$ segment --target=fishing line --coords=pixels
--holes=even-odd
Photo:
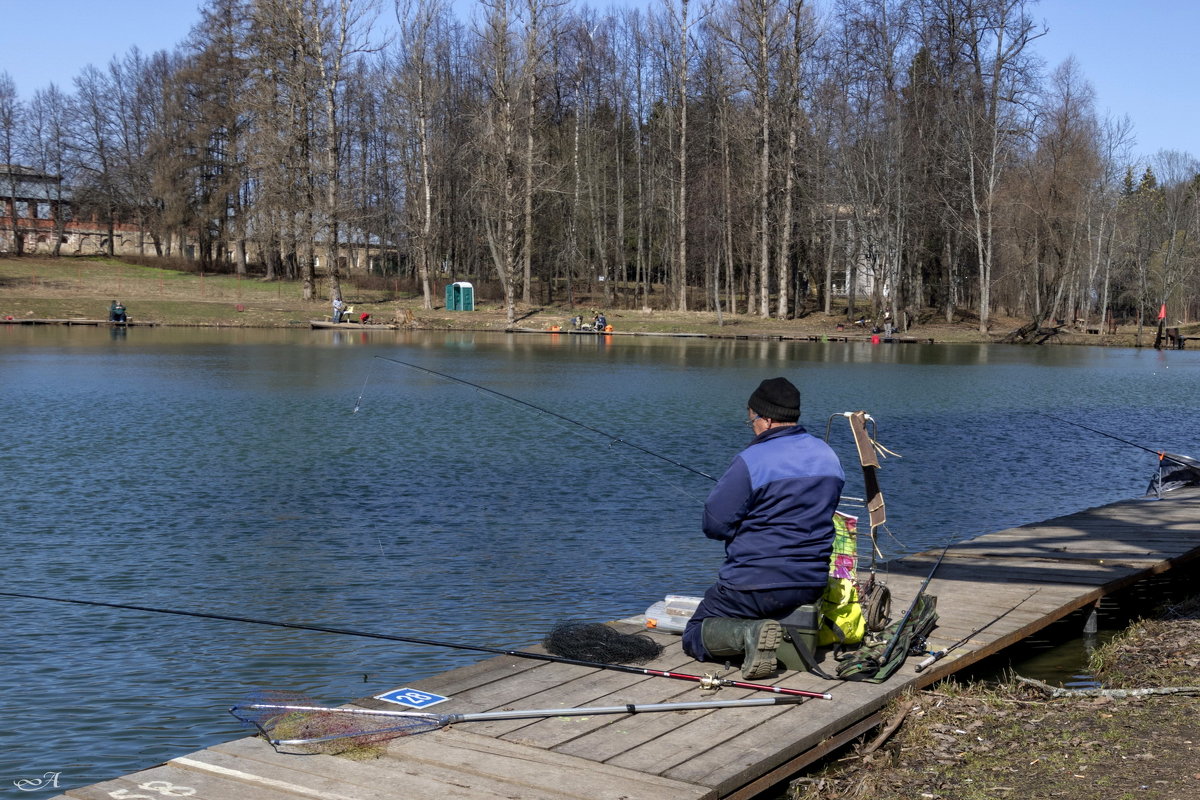
[[[372,361],[364,380],[362,388],[353,408],[352,414],[357,414],[360,409],[362,400],[368,385],[372,370],[374,367],[374,362]]]
[[[702,503],[703,499],[682,485],[661,473],[648,467],[634,458],[630,454],[616,449],[615,446],[618,442],[614,440],[607,443],[611,452],[626,463],[636,467],[652,477],[661,484],[673,489],[694,502]],[[570,428],[552,417],[547,422],[565,432],[572,432]],[[514,400],[506,396],[500,396],[501,403]],[[517,400],[516,404],[529,405],[521,401]]]
[[[401,365],[474,388],[532,409],[548,416],[576,426],[608,439],[612,443],[618,443],[715,482],[717,478],[709,474],[617,436],[545,408],[470,381],[395,358],[376,355],[374,358]]]

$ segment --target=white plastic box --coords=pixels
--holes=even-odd
[[[682,633],[688,621],[696,610],[702,598],[689,596],[675,595],[667,595],[664,599],[653,604],[645,613],[645,628],[668,633]]]

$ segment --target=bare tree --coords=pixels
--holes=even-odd
[[[63,181],[69,181],[67,150],[69,127],[67,112],[69,101],[53,83],[46,88],[36,92],[30,104],[27,119],[28,146],[33,166],[44,175],[55,178],[45,185],[45,197],[51,213],[53,229],[52,254],[56,257],[60,255],[65,226],[70,214]]]
[[[677,309],[685,312],[688,308],[688,174],[689,144],[688,110],[690,99],[691,40],[694,26],[706,16],[707,10],[703,8],[695,17],[691,16],[690,0],[663,0],[664,17],[661,46],[673,77],[673,105],[676,116],[674,151],[676,186],[674,217],[675,252],[671,284]]]
[[[522,204],[521,192],[518,184],[517,113],[523,89],[513,43],[514,14],[507,0],[481,0],[486,11],[479,31],[482,80],[487,97],[483,112],[477,187],[491,259],[502,287],[507,322],[511,325],[515,323],[518,260],[517,237]]]
[[[790,0],[787,5],[786,19],[790,35],[787,46],[782,52],[778,96],[783,118],[782,122],[785,133],[781,169],[783,176],[781,207],[778,224],[779,232],[777,247],[778,281],[779,288],[777,314],[781,320],[790,316],[790,287],[792,283],[793,237],[797,174],[804,119],[803,100],[803,88],[805,84],[805,58],[814,45],[813,33],[815,24],[802,0]]]
[[[1127,159],[1131,126],[1128,119],[1110,119],[1104,121],[1098,132],[1098,146],[1101,158],[1102,172],[1090,195],[1089,224],[1089,241],[1091,246],[1089,291],[1096,290],[1098,312],[1097,329],[1103,330],[1109,317],[1111,278],[1118,219],[1119,191],[1121,168]]]
[[[24,172],[19,165],[18,149],[23,121],[24,108],[18,97],[15,83],[7,72],[0,72],[0,157],[3,161],[5,177],[4,184],[7,213],[10,223],[11,251],[17,255],[22,255],[24,248],[24,234],[19,224],[18,188],[22,183],[21,178]]]
[[[536,164],[535,153],[535,140],[538,86],[546,44],[547,30],[547,18],[556,13],[566,0],[525,0],[525,17],[523,54],[520,83],[523,89],[525,147],[523,159],[522,216],[523,239],[521,248],[522,282],[522,303],[531,304],[532,269],[534,245],[534,209]]]
[[[397,3],[396,12],[400,27],[400,72],[398,83],[407,108],[415,140],[417,165],[417,207],[413,229],[418,273],[422,291],[423,308],[433,308],[430,279],[435,232],[434,186],[433,179],[435,152],[433,141],[434,109],[440,103],[446,87],[437,78],[434,67],[435,39],[439,26],[444,25],[447,8],[444,0],[406,0]]]
[[[252,179],[259,183],[256,225],[267,233],[272,246],[283,250],[279,260],[289,275],[301,277],[303,299],[315,299],[317,241],[324,235],[327,242],[332,219],[322,219],[321,210],[329,201],[321,179],[327,168],[319,163],[322,151],[320,126],[323,115],[320,104],[323,89],[320,77],[321,38],[314,39],[310,21],[306,14],[310,0],[253,0],[250,38],[257,43],[250,60],[250,85],[246,95],[254,117],[249,145],[248,160]]]
[[[1076,296],[1081,276],[1086,275],[1087,213],[1089,191],[1101,177],[1091,86],[1081,80],[1075,63],[1069,59],[1055,70],[1043,112],[1034,122],[1032,151],[1024,156],[1024,169],[1012,172],[1008,193],[1014,196],[1009,205],[1012,235],[1008,236],[1009,247],[1018,248],[1031,270],[1020,278],[1032,301],[1035,325],[1047,317],[1078,316]]]
[[[1024,133],[1023,105],[1030,90],[1026,46],[1040,35],[1025,11],[1026,0],[939,0],[947,32],[965,56],[959,122],[961,126],[961,156],[966,166],[966,185],[970,203],[969,228],[978,268],[978,312],[980,333],[988,333],[996,243],[996,217],[1002,176],[1011,163],[1013,140]]]
[[[306,12],[302,18],[307,28],[307,34],[300,40],[313,45],[312,57],[320,91],[319,101],[323,117],[322,141],[320,164],[323,203],[320,212],[326,266],[331,298],[341,298],[339,255],[342,235],[341,179],[344,136],[339,111],[349,59],[356,54],[373,51],[370,42],[370,29],[377,15],[377,0],[305,0]]]
[[[770,316],[770,271],[773,227],[771,217],[773,203],[772,158],[773,153],[772,124],[774,119],[772,89],[776,78],[777,62],[787,25],[782,0],[736,0],[731,7],[725,38],[743,73],[746,87],[751,92],[757,124],[757,168],[755,179],[758,213],[755,226],[757,231],[758,313],[764,317]]]
[[[75,191],[75,202],[86,213],[101,215],[106,224],[107,234],[104,240],[105,249],[110,256],[115,253],[115,225],[122,202],[117,174],[116,146],[119,137],[115,121],[109,111],[109,96],[113,91],[110,79],[93,66],[89,64],[75,80],[76,92],[73,105],[71,152],[74,162],[74,170],[81,180]]]
[[[175,101],[185,124],[160,126],[169,142],[188,142],[182,148],[177,144],[165,145],[180,167],[192,172],[195,186],[203,187],[200,202],[194,206],[210,239],[217,241],[224,252],[232,244],[236,271],[244,275],[248,268],[247,239],[250,227],[248,208],[254,203],[247,165],[251,120],[247,98],[249,90],[252,15],[248,0],[210,0],[209,6],[201,10],[201,21],[193,28],[187,44],[191,57],[176,70]],[[211,258],[202,242],[202,259]],[[169,180],[163,194],[171,193]],[[178,204],[177,200],[163,202],[169,206]],[[165,165],[169,174],[172,158]]]
[[[1155,154],[1154,162],[1162,190],[1155,255],[1151,264],[1153,285],[1151,299],[1154,305],[1178,304],[1181,289],[1189,274],[1196,271],[1197,233],[1190,224],[1196,217],[1199,199],[1196,194],[1197,178],[1200,174],[1200,162],[1193,156],[1184,152],[1172,150],[1162,150]]]

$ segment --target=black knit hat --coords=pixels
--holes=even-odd
[[[797,422],[800,414],[800,392],[790,381],[782,377],[763,380],[748,400],[748,408],[765,418],[782,422]]]

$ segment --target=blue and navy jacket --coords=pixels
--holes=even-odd
[[[833,542],[833,517],[845,479],[838,457],[825,443],[799,425],[767,430],[738,455],[707,497],[702,528],[707,537],[725,542],[726,558],[718,573],[718,582],[730,588],[743,591],[793,587],[814,587],[826,585]]]

